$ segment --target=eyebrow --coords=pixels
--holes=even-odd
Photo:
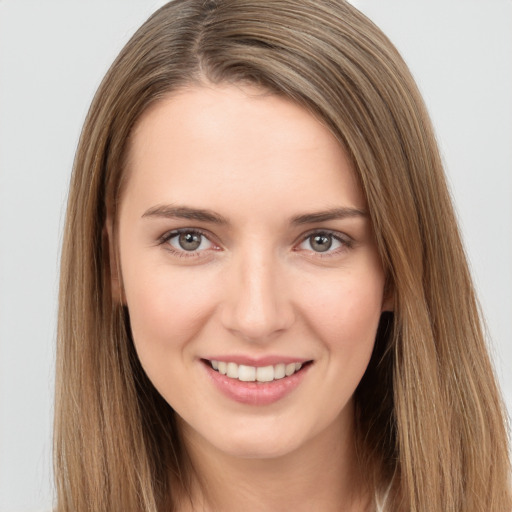
[[[335,208],[323,211],[308,213],[299,215],[292,218],[292,224],[299,225],[343,219],[347,218],[362,217],[367,217],[368,215],[365,210],[348,207],[341,207],[339,208]]]
[[[193,208],[184,206],[162,205],[157,205],[146,210],[141,217],[157,217],[173,219],[185,219],[211,223],[219,225],[228,225],[229,221],[224,217],[214,211],[206,209]],[[292,217],[291,224],[296,225],[301,225],[340,219],[359,217],[367,217],[368,215],[365,210],[349,207],[341,207],[327,210],[302,214]]]
[[[229,222],[222,216],[210,210],[193,208],[183,206],[163,205],[158,205],[145,211],[142,217],[159,217],[173,219],[185,219],[211,223],[222,225],[227,225]]]

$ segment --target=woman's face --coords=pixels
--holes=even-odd
[[[303,109],[287,100],[255,88],[228,86],[188,88],[157,103],[140,120],[131,139],[127,165],[128,181],[120,204],[118,241],[124,298],[129,311],[134,342],[140,361],[152,383],[177,413],[186,435],[203,446],[235,456],[268,458],[283,455],[308,446],[315,439],[337,439],[341,431],[350,431],[353,417],[353,394],[368,364],[384,302],[384,278],[363,196],[346,154],[327,129]]]

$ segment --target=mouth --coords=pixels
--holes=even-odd
[[[219,357],[201,360],[212,382],[217,389],[228,398],[245,405],[256,406],[267,406],[275,403],[279,403],[288,396],[292,395],[294,390],[298,388],[305,379],[309,369],[313,364],[314,360],[299,359],[294,361],[293,358],[269,356],[255,360],[251,358],[236,355],[232,357],[226,354],[225,359]]]
[[[209,360],[204,359],[203,362],[217,372],[231,379],[238,380],[242,382],[255,382],[266,383],[287,378],[299,372],[304,368],[312,363],[313,361],[284,363],[279,363],[274,365],[260,366],[250,366],[229,361]]]

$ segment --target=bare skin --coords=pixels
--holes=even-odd
[[[204,487],[195,479],[193,488],[192,505],[187,499],[183,500],[180,512],[235,512],[242,510],[249,512],[279,512],[289,510],[296,512],[366,512],[371,510],[372,501],[365,490],[363,477],[357,465],[351,436],[347,432],[333,431],[334,440],[323,436],[318,436],[309,447],[307,455],[300,450],[277,459],[244,459],[228,457],[219,452],[205,454],[203,447],[195,445],[203,442],[199,439],[189,441],[188,447],[196,470],[201,476],[201,481],[207,483]]]
[[[354,423],[353,394],[370,360],[380,316],[389,306],[384,296],[384,275],[363,196],[345,152],[328,130],[306,111],[287,100],[256,88],[208,85],[186,89],[160,101],[144,114],[133,135],[128,156],[128,181],[122,197],[119,216],[120,293],[128,308],[135,346],[143,368],[159,392],[175,410],[195,472],[191,506],[183,500],[181,512],[337,511],[364,512],[368,505],[354,451]]]

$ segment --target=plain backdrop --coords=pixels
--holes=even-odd
[[[73,157],[82,123],[95,90],[113,58],[137,27],[164,1],[150,0],[0,0],[0,512],[48,511],[52,502],[51,457],[51,429],[58,262],[67,188]],[[511,0],[353,0],[358,7],[384,29],[402,53],[415,75],[433,118],[481,302],[487,320],[492,351],[508,407],[512,410],[512,6]]]

